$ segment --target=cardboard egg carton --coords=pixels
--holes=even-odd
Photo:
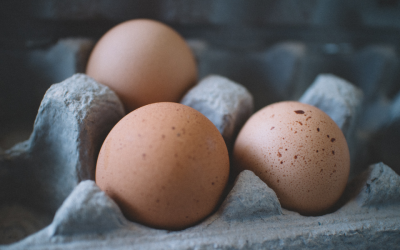
[[[398,249],[400,245],[400,176],[384,163],[374,164],[360,172],[349,183],[343,196],[330,213],[320,216],[304,216],[281,207],[275,192],[250,171],[243,171],[232,184],[230,191],[216,211],[199,224],[181,231],[172,231],[153,229],[127,220],[113,201],[97,187],[93,180],[97,154],[106,135],[124,114],[121,102],[111,90],[83,74],[76,74],[60,83],[52,85],[47,91],[43,99],[36,118],[33,133],[29,139],[0,154],[1,184],[0,198],[6,203],[1,207],[0,237],[3,243],[14,243],[0,245],[0,249],[207,249],[297,249],[301,248],[324,249],[328,248],[347,249],[383,248],[388,249]],[[181,102],[198,110],[208,117],[218,128],[230,149],[238,131],[253,111],[253,97],[244,86],[219,75],[212,75],[204,78],[184,96]],[[300,101],[314,105],[325,111],[341,128],[349,141],[353,140],[362,108],[363,91],[337,76],[324,74],[319,76],[301,97]]]

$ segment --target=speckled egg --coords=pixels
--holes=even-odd
[[[350,162],[349,152],[346,140],[341,130],[327,114],[313,106],[297,102],[280,102],[268,106],[255,113],[246,123],[240,132],[234,146],[233,159],[235,168],[240,170],[247,169],[252,171],[258,176],[271,188],[276,192],[282,207],[307,215],[317,215],[325,212],[338,201],[344,190],[349,176]]]
[[[227,148],[221,135],[213,123],[202,114],[191,107],[176,103],[156,103],[141,107],[125,116],[111,131],[103,144],[99,154],[96,169],[96,183],[103,190],[119,205],[125,216],[129,219],[152,227],[173,230],[182,229],[195,224],[206,217],[214,210],[220,199],[228,180],[229,172],[229,160]]]

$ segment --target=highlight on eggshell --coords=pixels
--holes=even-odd
[[[241,130],[234,145],[233,156],[233,162],[234,168],[241,170],[247,169],[252,171],[271,188],[275,191],[282,207],[307,215],[317,215],[327,212],[340,198],[347,184],[350,167],[350,159],[348,146],[342,131],[328,115],[316,107],[303,103],[287,101],[270,105],[256,112],[245,124]]]
[[[114,200],[120,207],[125,216],[129,219],[152,227],[171,230],[179,230],[193,225],[202,220],[214,211],[221,198],[229,177],[229,159],[227,147],[219,131],[211,121],[198,111],[188,106],[176,103],[155,103],[144,106],[133,111],[120,120],[111,131],[102,145],[97,162],[95,179],[98,186]]]
[[[86,74],[115,91],[121,100],[127,113],[135,109],[148,104],[158,102],[179,102],[183,95],[197,82],[197,67],[193,53],[183,38],[174,30],[168,26],[158,21],[146,19],[136,19],[134,20],[126,21],[116,26],[103,35],[94,48],[87,63]]]

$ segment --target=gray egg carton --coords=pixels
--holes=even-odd
[[[4,201],[0,213],[0,241],[7,244],[0,245],[0,249],[201,249],[400,249],[400,177],[388,166],[382,163],[373,164],[350,181],[342,197],[329,213],[322,216],[304,216],[281,207],[275,192],[250,171],[242,171],[230,187],[230,191],[216,211],[199,224],[181,231],[172,231],[153,229],[127,220],[118,207],[93,181],[97,154],[104,139],[115,123],[125,115],[119,99],[111,90],[83,74],[76,74],[62,82],[51,86],[46,93],[40,106],[31,138],[0,154],[0,200]],[[212,75],[204,78],[184,96],[181,102],[198,110],[208,117],[218,128],[230,150],[236,134],[253,111],[252,95],[241,85],[221,76]],[[299,100],[314,105],[322,109],[335,120],[351,143],[363,96],[361,91],[348,82],[333,75],[324,74],[319,76]]]

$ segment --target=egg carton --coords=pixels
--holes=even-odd
[[[125,115],[120,100],[111,90],[83,74],[76,74],[62,82],[51,86],[44,96],[35,121],[33,133],[29,139],[0,154],[1,181],[0,198],[5,202],[1,209],[0,238],[2,243],[13,243],[0,245],[0,249],[207,249],[297,249],[301,248],[316,249],[400,249],[400,176],[384,163],[373,164],[349,182],[342,197],[329,213],[322,216],[304,216],[281,207],[275,192],[250,171],[242,171],[233,182],[230,191],[216,210],[199,224],[180,231],[171,231],[150,228],[127,220],[113,201],[97,187],[93,180],[97,155],[104,139],[113,126]],[[185,95],[181,102],[198,110],[208,117],[220,131],[230,150],[237,132],[253,111],[253,98],[243,86],[219,75],[212,75],[203,79]],[[349,141],[354,134],[362,103],[363,93],[350,83],[334,75],[323,74],[319,76],[299,100],[314,105],[325,111],[339,125]]]

